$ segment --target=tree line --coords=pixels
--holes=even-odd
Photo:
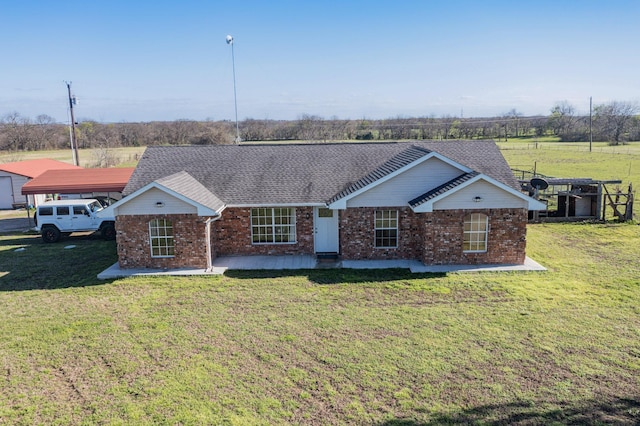
[[[587,141],[591,137],[597,141],[608,141],[611,145],[640,140],[640,122],[639,109],[636,103],[615,101],[594,106],[592,117],[576,114],[576,107],[563,100],[552,107],[548,116],[524,116],[515,109],[496,117],[476,118],[464,118],[451,116],[401,117],[382,119],[326,119],[318,116],[305,114],[294,120],[271,120],[247,118],[238,124],[242,141],[272,141],[299,140],[303,141],[392,140],[491,139],[506,140],[512,137],[527,137],[558,136],[561,141]],[[78,148],[105,149],[130,146],[231,144],[235,139],[235,123],[228,121],[204,121],[184,120],[135,123],[102,123],[92,120],[82,120],[76,125]],[[43,114],[32,119],[15,112],[4,115],[0,121],[0,150],[12,152],[70,148],[69,126],[55,122],[53,118]]]

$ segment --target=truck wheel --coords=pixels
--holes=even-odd
[[[42,229],[42,238],[45,243],[54,243],[58,241],[60,237],[60,231],[55,227],[49,226]]]
[[[102,227],[102,232],[101,230],[102,237],[106,240],[114,240],[116,237],[116,232],[115,228],[113,224],[107,224]]]

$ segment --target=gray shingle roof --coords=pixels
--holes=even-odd
[[[148,147],[123,192],[127,195],[156,180],[182,171],[186,172],[224,203],[233,205],[325,203],[342,192],[377,179],[398,169],[431,151],[438,153],[473,170],[483,173],[516,189],[520,188],[509,167],[493,141],[457,141],[415,142],[312,144],[180,146]]]
[[[202,205],[211,209],[217,211],[224,207],[224,203],[188,173],[184,171],[182,171],[172,175],[158,179],[156,182],[161,185]]]

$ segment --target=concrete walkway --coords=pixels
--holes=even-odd
[[[193,275],[219,275],[229,270],[284,270],[342,268],[353,269],[386,269],[395,268],[408,269],[414,273],[442,273],[475,272],[520,271],[546,271],[544,267],[527,257],[523,265],[443,265],[427,266],[418,261],[402,260],[375,260],[341,261],[330,263],[318,262],[314,256],[306,255],[297,255],[295,256],[232,256],[216,258],[213,263],[213,268],[209,270],[198,268],[162,269],[120,269],[118,262],[97,275],[98,279],[112,279],[133,276],[164,275],[186,276]]]

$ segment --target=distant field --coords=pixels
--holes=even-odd
[[[585,142],[562,143],[552,140],[555,138],[546,137],[538,139],[511,139],[507,142],[497,142],[504,155],[511,167],[532,170],[536,162],[538,173],[559,177],[592,177],[598,179],[618,179],[640,183],[640,142],[633,142],[626,145],[611,146],[603,142],[593,142],[593,151],[589,153],[589,144]],[[17,154],[0,152],[0,162],[17,161],[39,158],[49,158],[71,163],[72,159],[70,150],[23,152]],[[120,161],[119,167],[134,167],[146,147],[133,147],[131,148],[116,148],[109,151]],[[96,160],[96,150],[80,150],[79,155],[82,167],[90,167]]]
[[[592,152],[589,152],[589,143],[562,143],[556,142],[548,143],[522,142],[502,142],[498,144],[504,156],[512,168],[532,171],[535,166],[538,173],[549,176],[558,177],[586,177],[604,180],[621,180],[625,189],[631,181],[636,189],[640,186],[640,142],[636,142],[626,145],[610,146],[605,143],[594,143]]]
[[[27,151],[16,153],[12,153],[0,152],[0,163],[35,159],[42,158],[48,158],[72,164],[73,160],[72,155],[70,150],[50,150],[48,151]],[[139,159],[146,147],[130,147],[128,148],[114,148],[108,151],[118,160],[118,167],[135,167]],[[81,149],[78,154],[81,167],[94,167],[97,160],[97,150],[87,149]]]

